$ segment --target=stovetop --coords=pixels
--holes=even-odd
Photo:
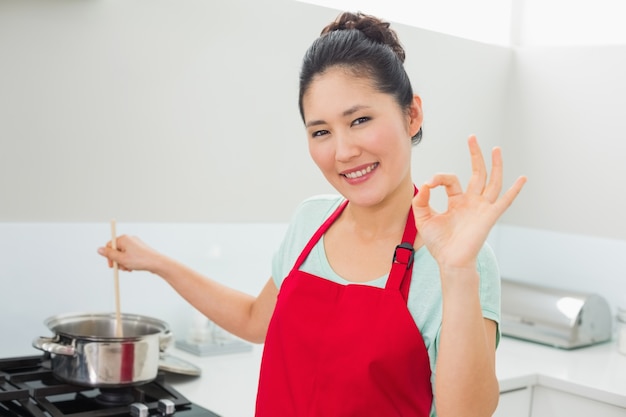
[[[192,403],[166,382],[166,375],[161,371],[154,381],[142,385],[117,388],[93,388],[67,384],[56,379],[50,365],[49,354],[0,359],[0,417],[170,417],[220,417],[219,415]]]

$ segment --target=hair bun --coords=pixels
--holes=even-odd
[[[344,12],[338,16],[336,20],[328,25],[322,30],[321,35],[335,31],[356,29],[360,31],[367,37],[373,41],[379,43],[389,46],[403,63],[405,59],[405,53],[404,49],[400,43],[396,32],[390,27],[390,23],[373,16],[361,13]]]

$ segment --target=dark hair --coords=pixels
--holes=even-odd
[[[404,68],[405,53],[394,30],[390,28],[390,24],[375,17],[361,13],[345,12],[322,30],[320,37],[315,40],[305,54],[300,73],[299,108],[302,119],[304,120],[303,97],[315,76],[323,73],[331,67],[340,66],[350,71],[357,76],[368,76],[379,91],[393,96],[402,109],[408,110],[413,100],[413,90],[409,79]],[[413,144],[419,143],[422,136],[422,127],[412,139]]]

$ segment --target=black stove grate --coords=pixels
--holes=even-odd
[[[170,400],[175,406],[174,417],[219,417],[218,415],[192,403],[165,381],[165,374],[160,373],[154,381],[146,384],[112,389],[84,387],[65,383],[56,379],[52,371],[48,354],[15,358],[0,359],[0,417],[123,417],[131,415],[130,403],[142,403],[148,408],[150,416],[158,415],[158,400]]]

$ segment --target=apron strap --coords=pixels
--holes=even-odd
[[[391,268],[386,286],[387,289],[399,289],[404,299],[408,301],[408,294],[411,282],[414,257],[415,251],[413,246],[417,233],[417,229],[415,223],[412,206],[410,207],[401,243],[395,247]],[[419,191],[415,188],[414,196]]]
[[[302,264],[306,259],[314,246],[315,246],[322,236],[328,229],[332,224],[340,215],[348,204],[348,200],[344,200],[337,208],[316,231],[300,254],[293,268],[291,268],[295,270],[299,269]]]
[[[408,217],[404,235],[402,241],[395,249],[391,268],[386,286],[387,289],[400,289],[404,299],[407,300],[411,281],[414,257],[415,252],[413,245],[417,233],[412,208]]]

